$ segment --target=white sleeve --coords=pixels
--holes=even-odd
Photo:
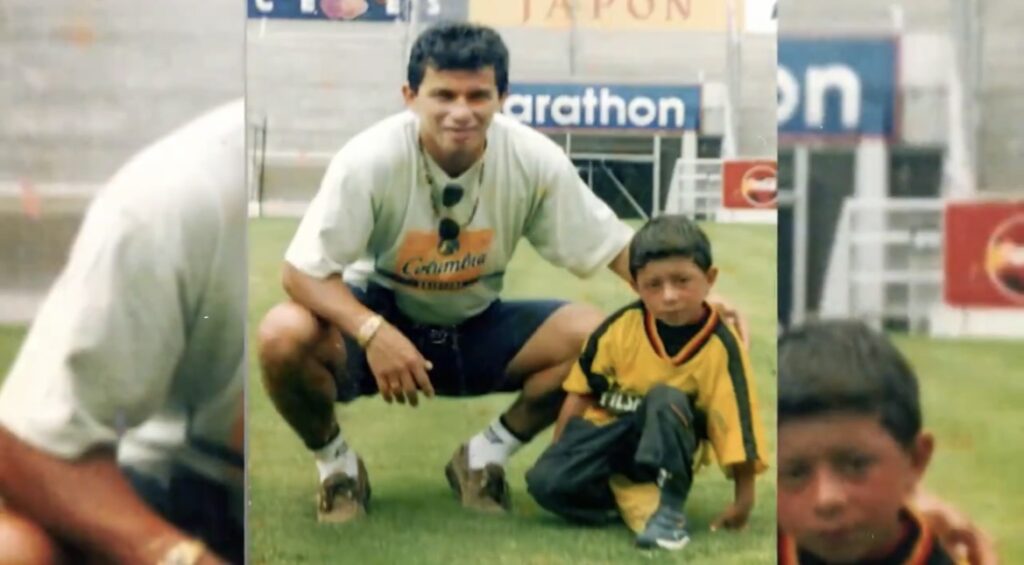
[[[116,444],[120,432],[142,423],[163,406],[186,338],[186,292],[180,287],[191,275],[181,263],[187,251],[174,249],[180,234],[162,233],[152,225],[162,220],[130,218],[117,208],[97,208],[87,213],[67,266],[45,300],[0,391],[0,424],[27,443],[59,457],[76,458],[95,446]]]
[[[618,218],[606,203],[596,196],[580,177],[570,159],[560,152],[557,160],[552,158],[541,178],[540,185],[540,204],[534,211],[526,228],[526,237],[544,258],[555,265],[566,268],[577,276],[588,277],[609,264],[629,243],[634,231]]]
[[[374,223],[374,218],[371,198],[372,176],[367,171],[360,172],[348,164],[343,152],[333,160],[324,176],[319,189],[306,211],[285,255],[286,261],[299,270],[310,276],[322,279],[334,274],[340,274],[346,266],[365,256]]]

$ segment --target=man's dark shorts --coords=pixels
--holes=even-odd
[[[506,369],[511,361],[544,322],[558,309],[568,303],[557,300],[539,300],[495,301],[484,311],[456,326],[434,326],[415,323],[398,310],[393,292],[378,285],[371,284],[364,290],[349,286],[361,303],[381,315],[404,334],[434,367],[428,373],[436,393],[442,396],[476,396],[497,392],[518,391],[522,384],[506,377]],[[352,338],[345,336],[347,358],[345,375],[335,373],[338,401],[347,402],[361,396],[378,394],[378,388],[366,360],[365,353]]]

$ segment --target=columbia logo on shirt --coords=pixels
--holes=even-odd
[[[436,231],[410,231],[405,234],[397,254],[396,271],[391,278],[404,285],[431,290],[454,290],[467,287],[478,282],[483,275],[494,234],[492,228],[483,230],[464,230],[458,237],[458,249],[453,253],[446,255],[440,251],[440,237]]]

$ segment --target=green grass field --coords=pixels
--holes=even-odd
[[[249,432],[251,505],[248,525],[252,563],[527,563],[532,564],[645,562],[651,559],[633,550],[625,528],[588,529],[570,526],[540,511],[525,492],[522,475],[549,439],[544,435],[518,455],[510,468],[516,512],[509,517],[481,517],[463,512],[449,492],[441,471],[456,445],[487,423],[512,399],[506,396],[466,401],[433,400],[416,410],[403,406],[388,406],[376,399],[359,401],[340,415],[349,439],[367,460],[374,488],[373,514],[363,522],[340,527],[320,527],[314,522],[315,471],[310,457],[268,404],[254,366],[250,372]],[[926,425],[937,434],[937,450],[926,482],[929,488],[964,509],[996,538],[1003,563],[1024,563],[1023,487],[1012,479],[1024,463],[1024,384],[1020,343],[985,341],[938,341],[901,335],[896,341],[915,365],[921,378]],[[749,317],[755,334],[752,350],[763,408],[774,406],[774,262],[775,233],[769,228],[742,226],[708,226],[723,270],[719,289],[737,303]],[[774,563],[774,480],[772,471],[759,482],[759,500],[749,531],[738,535],[700,533],[681,556],[656,555],[655,561],[689,560],[702,563]],[[630,295],[610,273],[582,282],[543,263],[524,245],[509,272],[507,297],[551,296],[589,301],[609,311]],[[260,220],[251,224],[250,334],[261,315],[281,296],[278,279],[281,256],[296,224],[289,221]],[[713,469],[700,475],[689,510],[696,526],[704,526],[730,497],[729,486]],[[24,327],[0,327],[0,380],[5,374],[24,335]],[[774,442],[775,415],[765,409],[765,426]]]
[[[1002,341],[940,341],[900,336],[896,342],[913,364],[919,377],[922,394],[924,425],[936,435],[936,450],[924,484],[931,490],[956,504],[983,526],[996,540],[1003,564],[1024,564],[1024,484],[1014,479],[1024,466],[1024,343]]]
[[[416,409],[364,398],[338,412],[347,438],[366,460],[374,493],[369,518],[342,526],[319,526],[315,521],[316,472],[310,455],[274,411],[262,390],[256,366],[250,369],[249,405],[250,553],[253,563],[504,563],[515,564],[648,562],[652,557],[633,549],[631,535],[625,527],[583,528],[570,525],[541,510],[525,491],[523,475],[551,439],[548,431],[515,456],[509,468],[514,510],[511,516],[481,516],[462,510],[444,482],[443,468],[457,446],[487,424],[511,402],[513,396],[502,395],[466,400],[435,399]],[[708,226],[722,273],[719,290],[736,302],[749,317],[754,331],[752,355],[757,373],[762,413],[774,453],[775,359],[775,230],[767,226]],[[775,563],[775,496],[774,469],[759,479],[757,505],[748,530],[741,533],[707,532],[707,525],[731,499],[733,486],[711,467],[699,475],[688,509],[696,534],[682,555],[658,555],[654,559],[714,563]],[[553,297],[590,302],[609,312],[634,298],[627,286],[609,272],[584,282],[544,262],[525,242],[519,249],[506,278],[506,297]],[[297,224],[290,221],[263,220],[250,223],[250,337],[263,313],[283,297],[278,280],[283,252]]]
[[[13,360],[17,352],[17,350],[24,336],[25,328],[17,326],[6,326],[0,325],[0,383],[6,375],[10,364]]]

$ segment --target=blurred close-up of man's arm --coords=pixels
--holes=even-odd
[[[179,363],[185,350],[195,281],[204,276],[204,269],[181,270],[174,262],[168,238],[189,232],[159,229],[160,223],[144,218],[114,195],[119,189],[115,180],[111,189],[97,198],[87,214],[67,265],[41,306],[0,391],[0,495],[9,509],[90,560],[113,563],[160,563],[165,555],[188,557],[184,563],[215,562],[213,556],[164,519],[141,497],[116,456],[117,448],[126,435],[166,408],[169,399],[182,404],[186,389],[176,381]]]
[[[71,546],[72,555],[83,554],[87,560],[106,563],[159,563],[169,552],[200,548],[193,540],[153,512],[138,496],[119,468],[112,451],[108,449],[95,450],[76,460],[67,461],[51,456],[24,443],[4,429],[0,428],[0,492],[7,508],[43,529],[59,542]],[[194,563],[218,563],[222,562],[207,552]]]

